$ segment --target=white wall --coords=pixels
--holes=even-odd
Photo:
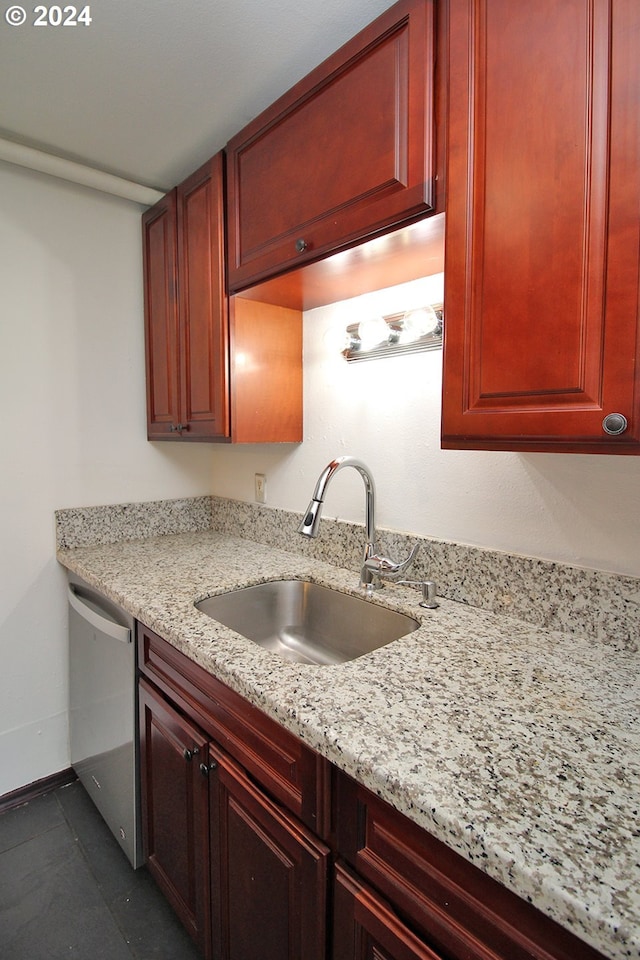
[[[377,484],[379,526],[600,569],[640,576],[640,458],[559,454],[527,454],[439,450],[441,352],[349,364],[339,355],[344,328],[365,312],[390,313],[442,299],[441,276],[311,311],[305,315],[305,419],[303,446],[229,448],[214,450],[213,493],[252,501],[254,472],[266,473],[268,502],[275,506],[304,511],[320,471],[334,456],[352,454],[369,464]],[[355,471],[345,471],[335,478],[326,501],[325,515],[361,522],[365,511],[362,483]]]
[[[66,624],[63,574],[55,560],[53,510],[63,507],[158,499],[211,493],[211,452],[207,445],[150,444],[146,441],[140,223],[141,207],[0,163],[0,408],[1,412],[0,533],[0,795],[68,766]]]

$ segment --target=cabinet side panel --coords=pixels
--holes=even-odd
[[[232,434],[235,442],[300,442],[302,438],[302,315],[300,311],[236,297],[231,301],[231,323],[233,378],[232,413]]]

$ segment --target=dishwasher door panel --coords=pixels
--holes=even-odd
[[[138,774],[138,753],[135,733],[137,712],[136,693],[134,627],[133,619],[86,586],[76,582],[69,585],[69,665],[71,765],[134,867],[142,864]]]

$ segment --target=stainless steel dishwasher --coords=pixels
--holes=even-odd
[[[75,575],[69,572],[68,598],[69,604],[69,684],[71,765],[135,869],[143,863],[140,822],[139,767],[136,729],[137,701],[134,619]]]

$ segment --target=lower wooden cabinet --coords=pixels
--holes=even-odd
[[[258,777],[253,778],[215,740],[143,676],[139,682],[140,739],[144,842],[149,870],[207,960],[326,960],[327,901],[329,848],[295,816],[266,792]],[[265,767],[265,782],[274,777],[271,767]],[[141,630],[143,642],[149,640],[149,631]],[[247,738],[254,736],[248,724]],[[176,696],[182,701],[183,690]]]
[[[333,960],[442,960],[442,955],[434,953],[401,921],[389,906],[355,875],[338,863],[336,869],[334,895]]]
[[[211,744],[210,755],[211,888],[213,957],[231,960],[325,960],[326,897],[329,850],[291,815],[270,800],[228,756]]]
[[[208,740],[200,730],[169,705],[151,685],[141,678],[139,685],[140,737],[142,782],[143,834],[148,868],[187,930],[202,949],[205,956],[209,956],[207,945],[210,938],[209,907],[209,823],[208,778],[200,773],[199,758],[206,762]]]
[[[140,737],[144,840],[149,869],[207,960],[586,960],[605,958],[342,772],[331,766],[300,740],[140,623],[138,637]]]
[[[335,795],[335,824],[337,852],[355,873],[338,872],[336,903],[350,896],[353,928],[364,928],[359,937],[363,945],[373,936],[380,936],[380,927],[386,922],[399,942],[398,953],[383,945],[382,952],[370,954],[366,946],[352,954],[334,953],[334,959],[377,957],[403,960],[414,957],[441,958],[447,960],[604,960],[603,956],[516,895],[345,774],[337,772]],[[414,940],[402,933],[403,926],[429,948],[425,954],[415,953]],[[344,931],[346,920],[336,915]]]

